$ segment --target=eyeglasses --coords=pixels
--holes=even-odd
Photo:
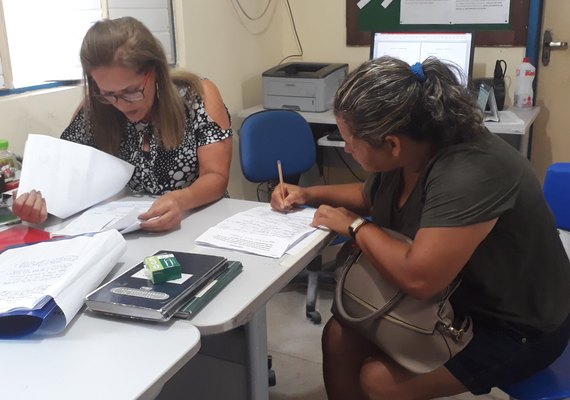
[[[96,94],[91,96],[100,102],[104,104],[117,104],[120,98],[124,101],[130,103],[139,102],[145,99],[144,91],[147,82],[150,75],[150,72],[145,75],[145,76],[140,89],[129,91],[124,91],[123,93],[112,95],[108,95]]]

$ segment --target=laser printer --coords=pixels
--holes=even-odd
[[[348,73],[348,64],[332,63],[290,62],[270,69],[262,73],[263,99],[263,106],[267,109],[290,109],[298,111],[323,112],[331,108],[334,95],[340,84]]]

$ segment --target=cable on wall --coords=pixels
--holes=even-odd
[[[296,54],[290,55],[282,59],[278,64],[281,64],[285,61],[291,58],[296,57],[302,57],[303,55],[303,50],[302,46],[297,30],[294,18],[289,1],[290,0],[285,0],[289,13],[294,32],[296,40],[299,50],[299,54]]]
[[[364,179],[359,177],[356,173],[349,165],[343,156],[343,153],[340,152],[339,148],[335,147],[335,151],[338,156],[343,163],[350,172],[359,182],[363,182],[365,180]]]
[[[246,12],[241,3],[240,0],[235,0],[235,2],[238,6],[238,7],[246,18],[252,21],[255,21],[261,19],[267,12],[273,0],[268,0],[267,4],[264,9],[260,15],[256,17],[252,17]]]

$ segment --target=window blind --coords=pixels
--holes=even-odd
[[[170,64],[175,64],[176,60],[174,41],[174,35],[172,19],[171,0],[107,0],[108,8],[109,18],[113,19],[125,16],[131,16],[143,22],[161,43],[166,53],[167,59]]]

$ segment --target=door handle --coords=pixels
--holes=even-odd
[[[543,42],[542,63],[545,67],[549,64],[550,58],[550,54],[551,50],[566,50],[568,47],[568,42],[560,41],[553,41],[552,33],[550,30],[546,30],[544,34]]]

